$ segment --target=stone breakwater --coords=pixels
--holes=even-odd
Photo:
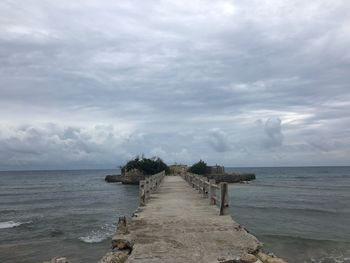
[[[209,179],[215,179],[216,183],[224,182],[231,183],[238,183],[248,181],[255,180],[256,178],[255,174],[251,173],[227,173],[223,174],[209,174],[203,175]],[[141,174],[133,173],[135,174],[117,175],[106,175],[105,180],[106,182],[113,183],[119,182],[125,184],[133,184],[137,185],[140,181],[145,179],[145,175]]]
[[[215,179],[216,183],[226,182],[229,183],[238,183],[242,182],[255,180],[256,178],[255,174],[251,173],[233,173],[227,174],[229,173],[226,173],[222,174],[208,174],[204,175],[206,178],[211,179]]]
[[[138,185],[140,181],[145,179],[145,176],[135,177],[130,177],[123,175],[106,175],[105,180],[106,182],[111,183],[121,183],[125,184]]]
[[[137,169],[133,169],[129,171],[127,171],[121,175],[108,175],[105,177],[105,181],[108,182],[120,182],[124,184],[132,184],[137,185],[142,180],[146,180],[144,179],[150,175],[146,175],[141,171]]]
[[[106,254],[98,263],[144,262],[170,262],[247,263],[287,263],[284,260],[263,252],[261,243],[243,227],[235,222],[230,215],[219,215],[217,206],[209,204],[208,199],[204,197],[205,191],[199,187],[192,188],[179,176],[166,176],[157,191],[152,190],[144,181],[140,185],[140,198],[147,195],[146,191],[151,193],[145,201],[146,206],[140,206],[134,213],[131,219],[124,217],[119,219],[117,231],[112,240],[112,251]]]

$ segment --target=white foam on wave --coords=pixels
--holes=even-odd
[[[86,243],[97,243],[101,242],[106,239],[112,236],[114,231],[115,231],[115,226],[106,224],[107,225],[102,226],[100,229],[91,231],[88,235],[81,237],[78,239]]]
[[[350,261],[350,257],[347,257],[343,255],[336,255],[338,256],[332,255],[327,255],[329,256],[325,256],[319,259],[311,258],[311,262],[314,263],[323,263],[327,262],[338,263],[349,263]]]
[[[32,222],[33,221],[22,222],[9,221],[5,222],[0,222],[0,229],[4,229],[17,227],[24,224],[28,224]]]
[[[104,238],[106,237],[100,237],[96,235],[92,235],[90,236],[81,237],[78,239],[86,243],[98,243],[102,241],[108,237]]]

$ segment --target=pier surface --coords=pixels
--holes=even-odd
[[[128,262],[213,262],[236,259],[246,252],[252,252],[257,250],[260,244],[256,238],[247,232],[228,215],[224,215],[220,216],[217,207],[213,205],[209,205],[209,200],[202,197],[197,191],[190,187],[186,181],[179,176],[166,176],[157,192],[152,194],[146,206],[140,207],[137,212],[137,216],[132,219],[129,226],[129,236],[134,243],[133,250],[127,261]]]

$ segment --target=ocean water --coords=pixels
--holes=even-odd
[[[229,189],[231,213],[236,221],[242,224],[263,243],[267,250],[287,259],[292,263],[350,263],[350,167],[304,167],[300,168],[252,168],[226,169],[244,172],[255,172],[258,179],[248,184],[231,184]]]
[[[0,263],[12,262],[40,263],[55,256],[66,256],[73,262],[97,262],[104,254],[110,250],[110,239],[115,230],[115,225],[119,216],[130,215],[138,206],[138,187],[118,184],[111,184],[105,183],[104,178],[106,174],[116,173],[119,171],[101,170],[84,170],[80,171],[32,171],[0,172]]]
[[[115,230],[115,224],[119,216],[130,215],[138,207],[138,187],[119,184],[109,184],[104,182],[105,175],[119,172],[114,170],[83,170],[79,171],[30,171],[0,172],[0,263],[15,262],[38,263],[56,256],[66,256],[73,262],[97,262],[109,249],[111,236]],[[235,220],[243,225],[263,243],[265,249],[285,258],[291,263],[350,263],[350,167],[303,167],[301,168],[230,168],[226,171],[255,172],[258,179],[248,184],[233,184],[229,189],[231,212]]]

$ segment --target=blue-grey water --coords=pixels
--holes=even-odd
[[[138,205],[137,200],[138,187],[119,184],[109,184],[104,182],[104,176],[119,171],[107,170],[83,170],[79,171],[26,171],[0,172],[0,262],[41,262],[62,254],[73,262],[96,262],[110,248],[110,238],[115,229],[115,223],[119,216],[131,214]],[[235,184],[230,186],[230,198],[231,212],[235,220],[242,224],[262,241],[266,249],[286,258],[292,263],[350,263],[350,167],[304,167],[300,168],[237,168],[233,171],[256,172],[257,180],[248,184]]]
[[[236,184],[230,186],[230,197],[231,213],[236,221],[246,226],[250,232],[257,236],[259,240],[263,242],[266,249],[286,258],[293,263],[350,263],[350,167],[303,167],[301,168],[255,168],[233,169],[243,172],[255,172],[257,176],[256,180],[248,184]]]
[[[115,226],[118,216],[129,215],[137,208],[138,187],[116,184],[107,184],[104,180],[105,175],[118,172],[106,170],[83,170],[81,171],[40,171],[0,172],[0,262],[31,262],[36,263],[48,260],[55,256],[66,256],[73,262],[96,262],[110,249],[110,236],[115,232]]]

